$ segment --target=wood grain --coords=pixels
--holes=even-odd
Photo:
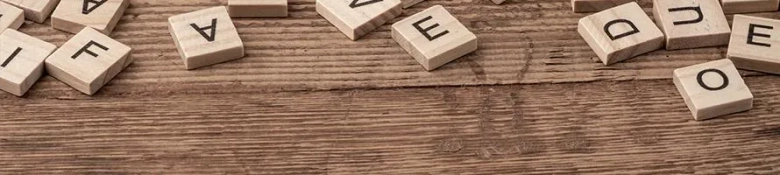
[[[22,98],[0,93],[0,174],[521,174],[780,174],[780,116],[775,108],[780,105],[780,77],[750,72],[742,72],[755,97],[755,108],[748,112],[695,123],[671,80],[672,69],[724,58],[727,51],[724,47],[674,51],[658,51],[607,67],[602,65],[576,32],[576,21],[585,14],[572,14],[568,0],[515,0],[496,5],[489,1],[463,0],[428,0],[404,11],[403,15],[357,41],[350,41],[314,11],[314,0],[290,0],[290,18],[234,19],[235,23],[247,47],[248,58],[192,71],[184,70],[165,21],[170,16],[227,3],[221,0],[131,0],[129,9],[111,36],[132,47],[134,63],[92,97],[84,95],[47,75]],[[481,42],[478,51],[432,72],[427,72],[390,38],[390,24],[438,3],[443,5],[478,36]],[[26,23],[20,31],[60,45],[73,35],[51,29],[48,23]],[[779,18],[779,13],[763,13],[756,16]],[[640,1],[647,13],[652,6],[649,1]]]

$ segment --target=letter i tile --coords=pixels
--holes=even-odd
[[[26,93],[33,84],[42,76],[44,68],[44,61],[57,47],[54,45],[12,29],[6,29],[0,35],[0,61],[0,88],[4,91],[8,92],[17,96],[21,96]]]
[[[728,45],[731,29],[718,0],[654,0],[654,16],[658,25],[666,35],[666,50],[684,49],[715,46]]]
[[[470,31],[444,8],[440,5],[436,5],[396,23],[392,27],[392,38],[403,48],[409,53],[428,71],[433,70],[447,63],[477,50],[478,42],[476,35]]]
[[[733,22],[733,29],[727,55],[735,64],[737,68],[742,69],[757,71],[775,74],[780,74],[780,20],[740,15],[735,15]]]
[[[47,72],[55,78],[86,94],[91,95],[96,92],[117,75],[125,68],[131,64],[133,60],[129,56],[132,49],[128,46],[117,41],[92,28],[85,28],[64,44],[47,58],[45,62]]]
[[[173,38],[186,69],[195,69],[220,63],[238,59],[244,57],[244,45],[225,7],[220,6],[201,10],[175,16],[169,18],[169,30]]]
[[[664,46],[664,35],[660,30],[646,14],[642,8],[635,2],[631,2],[623,5],[584,17],[579,21],[578,32],[585,40],[598,56],[605,65],[609,65],[652,51],[659,49]]]

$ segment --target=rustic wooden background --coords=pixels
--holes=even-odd
[[[314,0],[290,0],[290,18],[270,19],[234,19],[246,45],[248,58],[192,71],[185,71],[167,29],[166,19],[173,15],[224,4],[227,0],[131,0],[131,5],[112,37],[135,48],[132,57],[137,61],[94,96],[83,95],[49,76],[43,77],[24,98],[0,93],[0,174],[392,174],[624,174],[780,174],[780,113],[780,77],[751,72],[742,72],[755,96],[755,110],[701,122],[694,121],[671,81],[672,69],[724,58],[726,47],[673,51],[658,51],[608,67],[602,65],[576,32],[576,21],[585,15],[571,13],[569,0],[511,0],[500,6],[485,0],[430,0],[405,11],[401,19],[436,4],[442,4],[480,38],[480,50],[432,72],[426,72],[390,38],[389,24],[355,42],[350,41],[315,12]],[[27,22],[21,31],[60,45],[73,35],[53,30],[47,25]],[[653,4],[648,0],[640,2],[648,13]],[[755,15],[778,18],[780,13],[762,13]]]

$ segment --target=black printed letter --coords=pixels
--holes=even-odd
[[[210,26],[202,27],[202,28],[193,23],[190,24],[191,26],[192,27],[202,35],[207,41],[211,42],[215,41],[216,32],[217,20],[215,17],[211,22],[212,23]],[[204,32],[208,29],[211,29],[211,34],[210,36]]]
[[[698,73],[697,78],[698,84],[705,89],[708,90],[712,91],[721,90],[725,88],[729,85],[729,80],[725,73],[717,69],[707,69]],[[709,72],[711,72],[716,73],[723,78],[723,82],[721,86],[715,87],[708,86],[703,80],[703,76]]]
[[[349,7],[354,8],[360,7],[366,5],[375,3],[384,1],[382,0],[371,0],[366,2],[358,3],[359,0],[354,0],[350,3]]]
[[[610,39],[614,41],[615,40],[628,36],[638,33],[640,32],[633,22],[630,21],[625,19],[618,19],[609,22],[604,26],[604,30]],[[617,35],[613,35],[609,30],[610,27],[619,23],[625,23],[630,26],[633,30]]]
[[[772,30],[773,28],[772,26],[768,26],[755,24],[749,24],[748,38],[747,43],[750,44],[767,47],[771,47],[771,44],[763,43],[761,43],[753,41],[754,37],[761,37],[770,38],[771,36],[767,34],[760,33],[756,33],[755,30],[755,28],[760,28]]]
[[[424,18],[423,19],[412,24],[415,28],[416,29],[420,32],[430,41],[432,41],[436,39],[449,33],[449,31],[445,30],[446,31],[437,34],[433,36],[431,36],[428,32],[441,25],[437,23],[426,28],[423,28],[419,25],[422,23],[432,19],[432,16],[426,16],[428,17]]]
[[[703,13],[700,7],[679,7],[681,8],[676,8],[668,9],[669,12],[688,11],[688,10],[696,12],[698,16],[697,18],[693,20],[683,21],[676,21],[672,23],[675,25],[692,24],[702,22],[703,20]]]
[[[89,41],[86,45],[77,51],[77,52],[70,58],[75,59],[83,53],[86,53],[94,57],[98,57],[99,56],[95,53],[87,49],[94,45],[106,51],[107,51],[110,49],[94,41]]]
[[[84,0],[82,11],[82,14],[86,14],[85,15],[90,13],[97,8],[105,3],[108,0]],[[91,7],[89,7],[90,2],[91,3],[94,3],[95,5]]]
[[[0,67],[5,67],[19,54],[22,50],[22,48],[18,47],[2,64],[1,66],[0,64]]]

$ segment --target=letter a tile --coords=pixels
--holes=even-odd
[[[720,116],[745,111],[753,108],[753,96],[749,89],[740,75],[733,63],[727,59],[715,61],[678,69],[674,71],[673,81],[684,100],[686,104],[696,120],[704,120]]]
[[[402,3],[398,0],[316,0],[316,11],[349,38],[353,40],[357,40],[364,35],[374,30],[385,23],[395,18],[402,13]]]
[[[72,33],[80,32],[85,27],[91,27],[107,35],[111,33],[129,5],[128,0],[61,0],[55,11],[52,15],[52,27],[56,29]]]
[[[644,12],[642,8],[635,2],[631,2],[626,4],[585,17],[579,20],[578,32],[585,40],[598,56],[605,65],[609,65],[652,51],[659,49],[664,46],[664,35],[648,16]]]
[[[20,9],[9,4],[2,2],[0,2],[0,32],[1,32],[6,29],[17,29],[22,25],[24,21],[24,17],[23,10]]]
[[[4,91],[8,92],[17,96],[21,96],[26,93],[33,84],[42,76],[44,68],[44,61],[56,48],[56,46],[41,40],[22,33],[12,29],[6,29],[0,35],[0,61],[0,88]]]
[[[409,53],[428,71],[433,70],[445,64],[472,52],[476,51],[478,44],[477,37],[462,24],[443,7],[440,5],[436,5],[396,23],[392,27],[392,38],[403,48]]]
[[[1,0],[3,1],[20,8],[24,10],[25,18],[36,22],[41,23],[45,21],[56,7],[59,0]]]
[[[728,44],[731,31],[729,24],[720,6],[718,0],[654,0],[654,16],[658,25],[666,35],[666,50],[684,49],[704,47],[719,46]]]
[[[242,58],[245,55],[243,43],[225,7],[220,6],[201,10],[175,16],[169,18],[169,30],[177,47],[186,69],[195,69]]]
[[[736,65],[738,69],[743,69],[763,72],[775,74],[780,74],[780,20],[740,15],[735,15],[733,22],[733,29],[727,55]]]
[[[129,56],[132,49],[128,46],[116,41],[94,29],[90,28],[85,28],[74,36],[45,60],[47,73],[55,78],[86,94],[91,95],[95,93],[117,75],[125,68],[131,64],[133,60]]]

